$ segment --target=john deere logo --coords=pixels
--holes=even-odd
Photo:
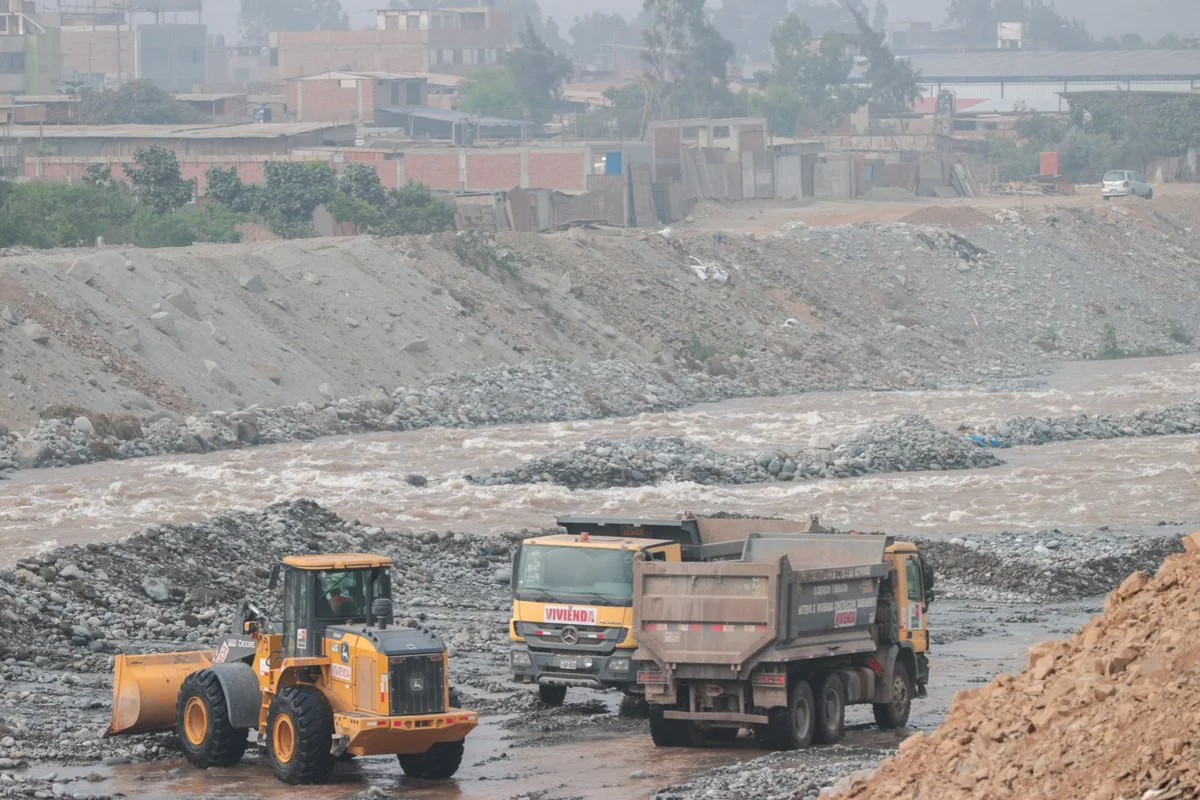
[[[419,678],[413,678],[410,683],[410,689],[414,692],[419,692],[423,690],[424,686],[423,679]]]
[[[349,655],[350,649],[348,643],[343,642],[340,647],[340,655],[341,661],[345,664],[349,662]]]

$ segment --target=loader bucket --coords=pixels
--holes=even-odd
[[[144,655],[117,655],[113,679],[113,700],[112,721],[105,735],[144,733],[174,729],[176,722],[178,693],[187,676],[212,664],[215,652],[210,650]]]

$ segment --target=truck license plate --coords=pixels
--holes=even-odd
[[[560,659],[560,663],[559,665],[561,669],[572,670],[576,670],[578,667],[578,659]]]

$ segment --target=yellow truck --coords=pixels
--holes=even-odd
[[[569,687],[597,689],[617,688],[635,696],[643,693],[633,669],[632,656],[638,645],[633,633],[633,579],[635,562],[676,563],[740,557],[744,538],[749,532],[792,533],[810,532],[820,525],[815,517],[805,521],[752,518],[723,518],[686,515],[679,519],[641,519],[571,516],[559,518],[556,523],[567,532],[525,539],[515,555],[512,576],[513,600],[510,664],[515,681],[537,685],[543,703],[561,705]]]
[[[657,746],[698,746],[707,739],[728,740],[747,727],[764,749],[789,750],[807,747],[812,741],[835,744],[843,734],[846,705],[872,704],[877,726],[888,730],[906,725],[913,697],[924,697],[929,677],[927,612],[933,597],[933,573],[913,544],[873,535],[825,535],[777,536],[755,533],[747,537],[741,558],[709,563],[669,564],[637,559],[634,572],[634,629],[640,646],[634,658],[637,679],[649,704],[651,737]]]
[[[449,668],[445,644],[427,631],[392,624],[390,558],[364,553],[289,556],[273,568],[270,586],[274,590],[283,571],[282,621],[246,602],[232,634],[215,650],[116,656],[112,719],[107,735],[176,730],[186,759],[198,768],[233,766],[241,760],[253,730],[277,778],[289,784],[319,783],[327,779],[338,756],[395,755],[407,776],[443,780],[455,774],[463,757],[465,736],[479,723],[476,713],[459,709],[449,682]]]

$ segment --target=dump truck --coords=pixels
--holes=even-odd
[[[735,560],[672,564],[638,557],[634,567],[634,622],[636,678],[649,705],[651,736],[656,746],[698,746],[707,740],[729,740],[748,727],[762,749],[788,750],[837,741],[843,736],[845,707],[849,704],[871,704],[878,727],[892,730],[906,725],[913,697],[924,697],[929,678],[927,610],[933,598],[933,572],[914,545],[878,535],[822,534],[784,536],[752,533],[745,538],[742,556]]]
[[[633,568],[636,558],[659,564],[741,557],[745,535],[751,531],[785,534],[820,530],[816,516],[804,521],[770,519],[699,517],[688,514],[679,519],[642,519],[572,516],[559,518],[556,523],[567,532],[525,539],[515,554],[512,573],[513,601],[510,664],[515,681],[537,685],[541,699],[548,705],[562,705],[569,687],[621,689],[628,694],[641,694],[631,660],[637,645],[633,632]]]
[[[457,697],[449,685],[449,665],[444,643],[426,630],[394,626],[390,578],[391,559],[380,555],[350,554],[288,556],[272,569],[269,585],[273,592],[283,574],[282,621],[245,601],[232,633],[214,650],[116,656],[112,719],[107,735],[176,730],[186,759],[198,768],[233,766],[242,759],[252,730],[265,749],[276,778],[292,785],[324,782],[339,757],[394,754],[407,776],[443,780],[455,774],[463,757],[465,736],[478,724],[477,714],[457,708]]]

